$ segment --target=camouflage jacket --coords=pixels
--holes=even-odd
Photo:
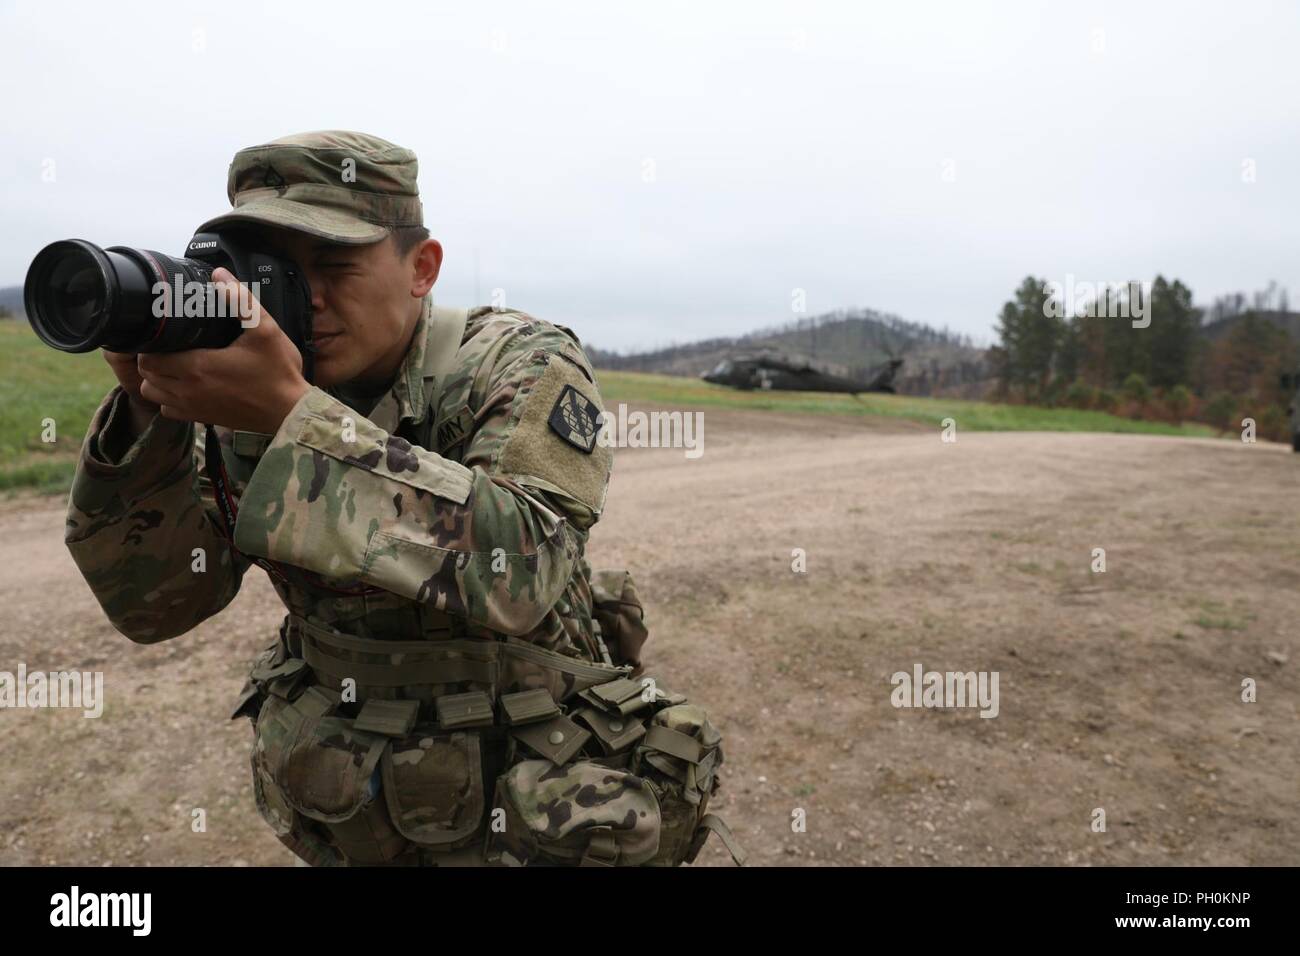
[[[470,311],[457,348],[451,347],[464,314],[433,307],[427,297],[409,351],[392,385],[367,416],[340,400],[338,392],[312,386],[272,436],[216,429],[238,512],[233,551],[224,536],[203,468],[203,429],[159,417],[127,448],[125,392],[115,387],[91,420],[70,496],[65,542],[112,624],[133,641],[149,644],[180,636],[233,600],[253,554],[281,564],[287,578],[274,586],[289,611],[356,637],[410,639],[422,636],[518,637],[566,655],[599,660],[593,635],[590,569],[584,557],[588,533],[604,506],[612,455],[593,433],[601,402],[590,364],[572,332],[517,312],[480,308]],[[115,461],[106,450],[126,448]]]

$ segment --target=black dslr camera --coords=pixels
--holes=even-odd
[[[313,360],[311,291],[301,270],[291,261],[250,249],[234,233],[197,233],[188,243],[184,258],[173,258],[154,251],[118,246],[103,249],[82,239],[60,240],[39,251],[27,273],[24,289],[25,308],[32,328],[47,345],[66,352],[86,352],[100,347],[119,352],[169,352],[197,348],[227,347],[243,330],[238,317],[214,314],[215,297],[206,293],[214,269],[225,266],[239,281],[256,288],[257,298],[302,353],[304,378],[313,381]]]
[[[100,347],[121,353],[172,352],[196,348],[220,348],[229,345],[243,330],[239,316],[224,314],[225,297],[217,297],[210,286],[213,270],[223,266],[250,289],[302,354],[303,376],[310,384],[314,374],[311,291],[301,270],[294,262],[252,249],[234,232],[197,233],[188,243],[185,258],[176,259],[154,251],[121,246],[104,249],[84,240],[61,240],[39,251],[27,272],[24,289],[25,308],[32,328],[45,343],[64,352],[87,352]],[[212,485],[222,532],[233,548],[237,511],[215,429],[207,424],[204,466]],[[256,555],[247,556],[282,582],[289,579],[282,567]],[[342,593],[370,593],[375,588],[343,589],[321,585]]]

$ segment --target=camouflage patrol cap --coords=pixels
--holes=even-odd
[[[382,139],[362,133],[332,130],[296,134],[238,151],[229,168],[227,193],[234,209],[204,222],[196,231],[201,232],[243,223],[264,224],[295,230],[338,243],[363,244],[385,239],[391,227],[422,226],[422,206],[418,196],[416,154]]]

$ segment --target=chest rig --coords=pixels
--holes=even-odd
[[[231,717],[251,717],[256,736],[250,761],[258,810],[283,844],[312,865],[425,864],[673,865],[693,858],[710,832],[718,832],[739,862],[743,857],[723,823],[706,811],[722,759],[720,739],[698,708],[640,676],[638,653],[645,638],[641,606],[627,572],[598,572],[593,581],[595,627],[613,653],[597,661],[561,654],[512,637],[475,635],[455,616],[393,596],[346,593],[339,602],[366,604],[367,619],[392,616],[382,639],[356,636],[319,617],[294,611],[294,589],[315,583],[291,578],[273,583],[290,609],[275,643],[257,658]],[[439,380],[420,423],[402,422],[395,435],[460,462],[497,356],[489,352],[463,396],[446,396]],[[537,806],[568,803],[567,823],[557,830]],[[256,450],[256,439],[236,433],[230,451]],[[596,801],[572,801],[585,787],[603,791]],[[467,319],[463,311],[453,325],[459,343]]]
[[[281,628],[278,650],[268,657],[279,670],[272,679],[282,681],[293,673],[319,678],[311,683],[335,686],[363,707],[370,700],[411,700],[419,703],[419,717],[435,719],[434,701],[459,689],[495,694],[498,688],[498,635],[427,603],[409,600],[373,587],[339,587],[315,574],[249,557],[269,572],[273,584],[289,611]],[[462,461],[480,407],[486,398],[505,336],[485,352],[472,378],[445,374],[465,334],[468,312],[431,307],[431,324],[438,341],[425,343],[423,416],[396,415],[392,434],[452,461]],[[206,472],[232,484],[246,485],[272,437],[236,431],[227,442],[214,441],[210,432],[202,455],[210,464]],[[553,653],[558,663],[569,667],[574,658]],[[219,506],[223,495],[214,487]],[[602,654],[604,664],[614,663]]]

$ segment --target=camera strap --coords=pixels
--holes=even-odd
[[[230,492],[230,484],[221,453],[219,440],[213,425],[205,425],[204,459],[205,469],[212,486],[222,529],[233,555],[242,554],[235,546],[235,529],[237,518],[237,506]],[[312,587],[350,596],[358,596],[382,592],[381,588],[363,585],[352,588],[341,588],[327,584],[319,575],[300,569],[300,573],[305,576]],[[258,556],[245,554],[249,560],[267,572],[274,580],[287,587],[291,586],[288,576],[280,564]]]

